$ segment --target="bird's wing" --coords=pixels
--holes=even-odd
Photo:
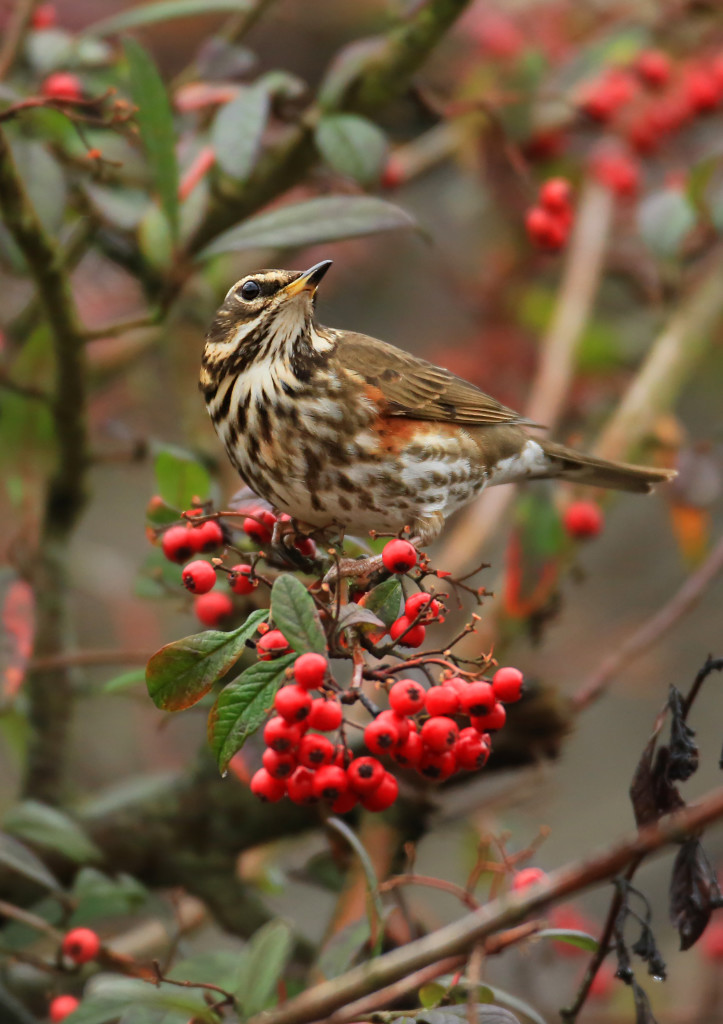
[[[455,422],[479,425],[503,424],[530,424],[519,413],[503,405],[470,383],[446,370],[382,341],[361,334],[338,331],[338,344],[336,352],[341,363],[363,379],[368,386],[379,389],[387,405],[386,414],[424,420]]]

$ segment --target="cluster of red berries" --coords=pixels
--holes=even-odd
[[[552,251],[557,251],[565,245],[573,222],[572,195],[571,185],[567,179],[560,177],[546,180],[540,187],[537,204],[528,210],[525,221],[527,233],[531,240],[541,248]]]
[[[61,953],[63,957],[79,966],[88,963],[97,958],[101,950],[101,941],[96,932],[86,927],[78,927],[67,932],[63,939],[61,946]],[[66,994],[55,997],[49,1004],[49,1019],[56,1024],[62,1021],[78,1008],[80,1001],[74,996]]]
[[[275,715],[268,720],[262,734],[266,745],[262,760],[264,765],[251,777],[251,790],[262,800],[275,802],[287,796],[298,805],[326,801],[335,813],[346,813],[359,803],[369,811],[380,811],[392,806],[398,794],[398,782],[379,758],[386,757],[402,767],[413,769],[432,781],[443,781],[459,770],[477,770],[485,765],[491,752],[491,733],[501,729],[506,719],[504,704],[521,698],[523,675],[515,668],[499,668],[491,681],[468,682],[455,676],[427,690],[413,679],[400,679],[389,688],[389,710],[379,712],[364,730],[364,741],[370,755],[354,756],[344,742],[336,743],[323,733],[340,731],[343,723],[342,705],[328,682],[328,660],[321,654],[305,653],[297,658],[293,667],[294,682],[280,687],[274,699]],[[468,717],[470,724],[460,728],[457,718]],[[314,689],[321,695],[312,697]]]

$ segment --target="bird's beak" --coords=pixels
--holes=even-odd
[[[298,278],[293,281],[284,288],[288,296],[295,296],[304,291],[308,291],[313,296],[321,280],[333,263],[330,259],[318,263],[305,272]]]

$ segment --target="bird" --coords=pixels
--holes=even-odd
[[[359,333],[322,326],[316,319],[316,292],[333,261],[323,260],[305,271],[269,269],[246,275],[230,288],[206,335],[199,382],[214,427],[242,481],[280,513],[286,513],[307,530],[336,529],[359,536],[369,532],[400,533],[406,528],[422,546],[436,539],[450,515],[488,487],[521,481],[557,478],[577,484],[644,493],[675,476],[675,471],[603,460],[528,433],[536,425],[455,374],[381,340]]]

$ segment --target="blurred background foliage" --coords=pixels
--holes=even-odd
[[[684,70],[723,49],[723,18],[715,4],[534,0],[469,6],[401,95],[354,97],[339,115],[334,102],[368,52],[351,44],[383,33],[416,6],[399,0],[281,0],[250,5],[254,15],[218,13],[144,23],[138,8],[115,0],[57,0],[53,25],[31,27],[0,87],[2,108],[47,92],[48,75],[69,71],[80,85],[90,121],[78,124],[51,107],[25,111],[4,125],[18,170],[43,226],[65,254],[87,345],[90,498],[67,544],[73,651],[108,651],[108,663],[73,666],[74,709],[62,769],[68,806],[99,815],[187,770],[205,743],[204,713],[168,718],[152,708],[142,683],[144,658],[163,643],[198,629],[174,566],[163,569],[144,532],[145,508],[158,487],[153,463],[169,444],[189,452],[210,475],[212,492],[222,506],[239,486],[210,425],[196,385],[203,333],[231,283],[258,266],[307,266],[324,257],[336,261],[318,297],[321,322],[374,334],[449,368],[515,408],[525,408],[571,261],[586,259],[588,238],[559,253],[542,252],[525,233],[525,217],[544,178],[564,174],[578,198],[603,186],[590,174],[591,156],[605,140],[624,144],[641,177],[635,195],[602,202],[602,266],[571,361],[571,380],[559,410],[556,437],[592,447],[654,343],[707,274],[722,269],[718,233],[723,223],[722,103],[647,151],[632,146],[628,122],[602,125],[579,112],[580,89],[613,65],[628,66],[645,48],[660,47]],[[559,524],[569,493],[552,487],[522,495],[478,546],[473,517],[451,523],[436,564],[468,571],[483,558],[492,565],[480,579],[496,592],[483,609],[482,635],[530,678],[570,696],[706,560],[723,525],[720,478],[723,339],[719,309],[685,340],[697,356],[626,454],[681,467],[681,483],[650,498],[616,497],[605,504],[605,530],[588,546],[570,546]],[[618,672],[603,700],[577,718],[557,760],[515,773],[496,773],[440,797],[417,854],[418,871],[462,882],[473,865],[480,836],[509,830],[511,848],[524,848],[543,823],[551,829],[534,862],[548,868],[572,859],[631,827],[628,781],[670,683],[685,687],[709,651],[721,654],[723,581],[717,577],[694,612],[660,636],[653,648]],[[0,352],[4,661],[0,757],[0,807],[13,824],[30,734],[23,674],[32,650],[32,597],[18,582],[35,556],[58,432],[41,394],[53,386],[56,353],[22,254],[6,229],[0,227]],[[266,904],[312,941],[320,940],[334,909],[340,871],[323,856],[328,840],[314,833],[245,852],[237,868]],[[153,895],[129,872],[110,885],[87,864],[71,883],[80,903],[72,923],[91,921],[113,935],[157,918],[172,932],[174,898],[158,869]],[[489,961],[489,975],[551,1015],[572,990],[581,963],[538,947]],[[274,204],[371,195],[399,208],[361,207],[348,232],[395,228],[345,240],[338,209],[316,211],[293,235],[285,219],[254,226],[247,217]],[[711,970],[696,952],[674,959],[665,993],[651,992],[662,1019],[684,1019]],[[714,785],[723,699],[714,680],[694,722],[705,755],[691,795]],[[677,937],[665,919],[666,858],[643,869],[641,883],[653,900],[662,948],[672,955]],[[274,179],[279,149],[322,83],[308,142]],[[445,894],[416,890],[408,896],[415,915],[429,928],[458,914]],[[183,950],[233,947],[237,940],[197,913]],[[532,602],[521,615],[510,597],[512,573]],[[29,942],[16,922],[1,930],[6,948]],[[588,914],[601,916],[607,897],[598,891],[582,901]],[[156,949],[163,941],[124,934],[128,947]],[[624,992],[604,1019],[629,1019]],[[0,9],[6,41],[15,15],[9,2]],[[60,921],[61,907],[46,900],[34,909]],[[709,839],[709,855],[723,859],[721,830]],[[217,241],[243,217],[244,236]],[[557,565],[550,587],[538,585],[549,561]],[[89,852],[75,847],[64,853],[82,864]],[[218,255],[198,257],[212,239]],[[133,329],[106,328],[140,318]]]

